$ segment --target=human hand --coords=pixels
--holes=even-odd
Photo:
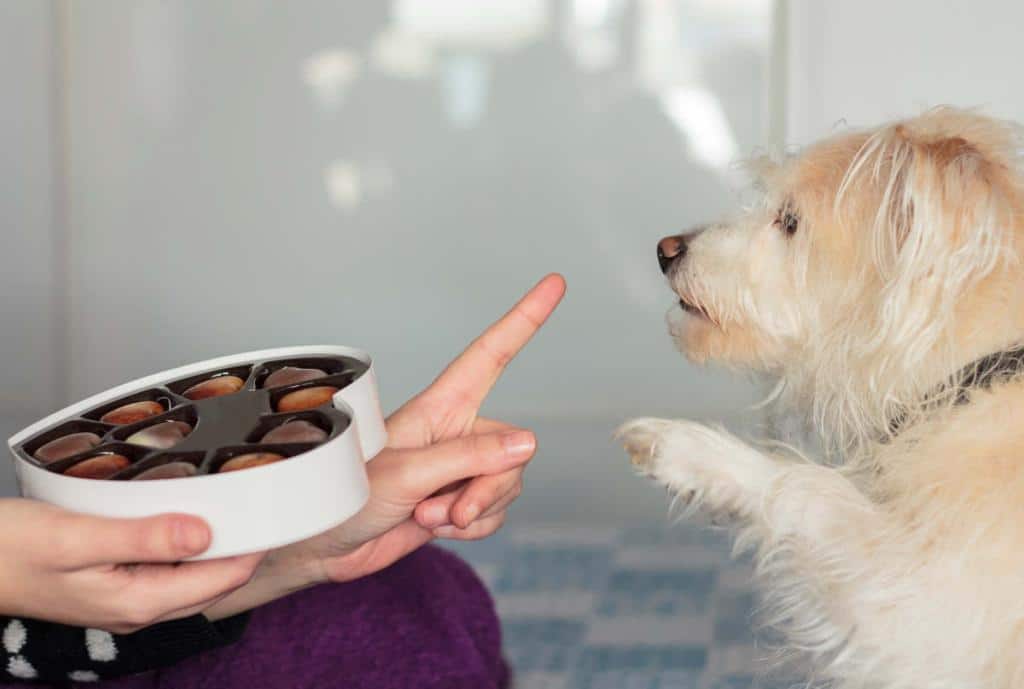
[[[506,508],[519,494],[523,469],[536,448],[533,434],[501,422],[478,417],[479,408],[505,368],[545,322],[565,294],[565,281],[560,275],[549,275],[538,283],[513,308],[475,340],[429,387],[404,405],[387,419],[388,447],[369,464],[371,499],[360,513],[336,529],[315,539],[327,580],[352,579],[380,569],[436,536],[469,539],[487,537],[502,525]]]
[[[435,537],[474,539],[489,536],[503,524],[507,507],[519,494],[524,467],[536,449],[532,432],[478,416],[478,409],[506,366],[534,335],[560,302],[566,287],[560,275],[550,275],[540,282],[507,313],[471,344],[428,388],[407,403],[387,419],[389,445],[367,465],[371,489],[369,502],[357,515],[329,532],[270,553],[253,584],[206,612],[213,618],[227,616],[321,581],[348,581],[377,572]]]
[[[26,498],[0,499],[0,522],[6,525],[0,536],[0,613],[125,633],[159,622],[194,615],[249,581],[262,558],[262,554],[199,562],[179,562],[203,552],[209,545],[211,532],[203,520],[188,515],[164,515],[140,519],[109,519],[78,514]]]
[[[512,429],[509,424],[479,416],[480,407],[506,367],[545,322],[560,302],[567,288],[561,275],[553,274],[544,278],[503,317],[484,332],[425,390],[407,402],[388,419],[389,446],[395,448],[415,448],[476,434],[497,432]],[[415,521],[424,528],[434,529],[437,536],[456,538],[472,535],[466,531],[475,519],[488,515],[488,506],[510,501],[517,496],[524,467],[518,467],[499,474],[483,475],[423,502],[415,510]]]

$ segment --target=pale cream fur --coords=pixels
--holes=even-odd
[[[785,631],[788,647],[811,658],[816,678],[841,688],[1004,689],[1024,687],[1024,376],[971,394],[969,404],[954,405],[959,372],[982,356],[1024,343],[1024,178],[1020,165],[1021,138],[1016,125],[945,107],[870,131],[845,133],[780,164],[761,163],[765,203],[698,235],[669,275],[673,290],[708,316],[679,312],[671,327],[681,349],[692,358],[766,373],[778,380],[775,403],[803,417],[821,439],[826,455],[810,462],[793,452],[757,448],[720,430],[689,421],[635,419],[619,431],[635,465],[690,505],[736,527],[739,547],[755,551],[771,623]],[[791,209],[800,220],[791,235],[779,220]]]

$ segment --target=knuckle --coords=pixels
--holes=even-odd
[[[163,547],[167,539],[162,539],[155,529],[145,529],[135,534],[130,541],[132,547],[132,551],[135,555],[134,560],[138,562],[143,562],[151,560],[167,551],[167,547]]]
[[[493,460],[499,459],[506,453],[500,437],[496,434],[474,435],[476,441],[475,452],[475,457],[478,461]]]
[[[187,549],[175,535],[187,527],[187,522],[183,517],[175,515],[173,516],[162,516],[146,523],[141,532],[140,551],[150,557],[177,557],[186,555]]]
[[[158,520],[148,520],[126,525],[123,536],[125,542],[133,556],[133,561],[142,562],[165,550],[162,546],[170,540],[164,534],[163,522]]]
[[[209,543],[208,533],[202,539],[204,522],[183,514],[165,514],[145,521],[140,546],[142,552],[152,559],[161,560],[180,560],[195,553],[198,546],[204,544],[203,550]]]
[[[481,435],[470,435],[464,440],[463,445],[465,454],[469,455],[475,458],[481,457],[486,454],[487,448],[486,437]]]

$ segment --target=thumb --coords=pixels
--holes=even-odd
[[[68,539],[66,553],[81,566],[124,563],[175,562],[202,553],[209,545],[211,539],[209,528],[203,520],[197,517],[181,514],[166,514],[152,517],[135,519],[117,519],[80,515],[76,515],[65,534]]]
[[[536,440],[533,433],[526,430],[515,429],[500,432],[465,436],[417,449],[386,451],[388,456],[380,456],[369,464],[371,470],[380,468],[388,477],[380,476],[380,485],[386,481],[406,500],[423,500],[448,485],[474,476],[501,473],[527,462],[536,451]]]

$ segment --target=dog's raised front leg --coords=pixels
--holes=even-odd
[[[831,658],[841,648],[845,648],[844,662],[859,663],[864,647],[854,641],[857,630],[866,631],[888,616],[883,612],[891,603],[884,592],[864,597],[863,593],[872,589],[871,580],[883,576],[890,564],[880,554],[879,534],[885,534],[883,513],[840,472],[829,467],[777,457],[760,451],[729,434],[698,423],[641,418],[622,427],[619,434],[638,469],[717,520],[730,519],[738,528],[742,546],[757,549],[760,571],[767,579],[772,624],[786,631],[793,645]],[[836,666],[824,671],[831,675]]]
[[[853,523],[862,527],[879,518],[876,508],[847,478],[835,469],[807,462],[799,462],[766,453],[726,432],[692,421],[643,418],[626,423],[617,433],[638,470],[665,486],[687,503],[716,517],[732,517],[741,521],[737,526],[753,526],[763,530],[764,540],[775,541],[781,538],[797,538],[818,549],[833,540]]]
[[[618,433],[637,470],[667,487],[689,505],[704,511],[717,520],[724,518],[750,518],[758,508],[781,467],[778,461],[725,432],[691,421],[645,418],[631,421],[619,429]]]

